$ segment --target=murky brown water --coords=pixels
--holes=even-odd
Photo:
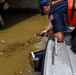
[[[35,36],[36,34],[42,32],[40,31],[44,30],[48,23],[47,18],[48,17],[43,17],[39,14],[32,14],[18,13],[14,14],[16,13],[12,13],[10,14],[6,14],[4,17],[6,24],[6,28],[1,30],[0,31],[0,75],[33,75],[34,72],[30,64],[29,57],[29,53],[32,51],[38,50],[37,49],[34,45],[40,41],[40,39],[39,39]]]

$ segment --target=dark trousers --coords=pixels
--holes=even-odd
[[[71,49],[76,55],[76,27],[72,32],[71,34],[72,38],[72,44]]]
[[[76,29],[75,27],[71,34],[72,38],[73,41],[76,36]]]

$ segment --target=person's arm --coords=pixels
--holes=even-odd
[[[48,31],[52,30],[52,24],[50,22],[46,29],[41,32],[41,34],[47,35],[48,33]]]
[[[53,33],[53,31],[49,31],[48,33],[53,39],[57,38],[58,41],[63,41],[63,32],[61,32]]]
[[[52,24],[53,28],[53,30],[48,32],[48,33],[53,39],[57,38],[58,41],[63,41],[63,30],[64,26],[61,19],[64,19],[62,18],[61,18],[59,14],[54,15],[56,14],[52,15],[50,15],[50,20]]]

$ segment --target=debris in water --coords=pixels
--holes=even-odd
[[[21,74],[22,72],[23,71],[18,72]]]
[[[21,50],[23,47],[20,47]]]
[[[40,37],[37,37],[37,39],[40,39]]]
[[[2,51],[0,54],[2,55],[3,53]]]
[[[21,75],[22,73],[22,71],[18,70],[19,71],[15,71],[14,74],[15,75]]]
[[[34,36],[36,36],[35,34]]]
[[[27,44],[26,45],[27,47]]]
[[[0,41],[3,43],[5,43],[5,41],[3,40]]]

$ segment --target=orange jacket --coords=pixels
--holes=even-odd
[[[76,27],[76,0],[67,0],[68,2],[68,6],[67,15],[66,22],[71,26]],[[63,1],[61,0],[57,0],[54,2],[52,2],[52,6],[53,5],[58,2]]]
[[[68,5],[67,18],[67,23],[72,26],[76,27],[76,0],[68,0]]]

